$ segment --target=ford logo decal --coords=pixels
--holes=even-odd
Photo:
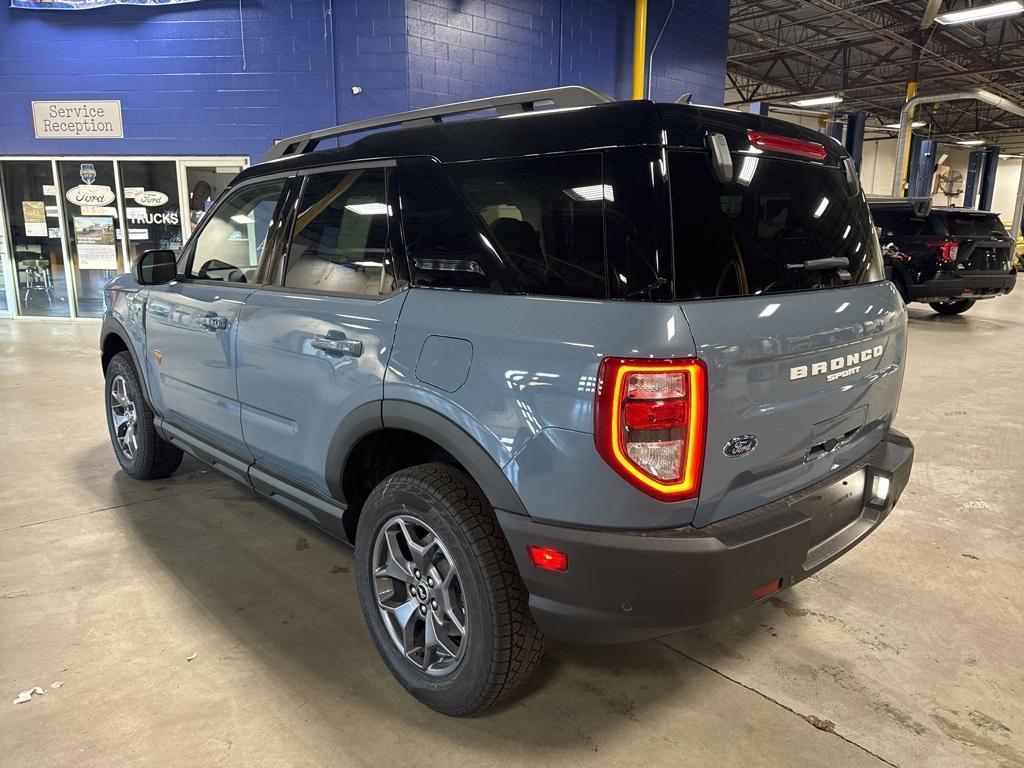
[[[728,457],[738,457],[749,453],[755,449],[758,443],[757,436],[746,434],[731,438],[724,446],[722,450],[724,455]]]

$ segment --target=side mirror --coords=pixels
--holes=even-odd
[[[139,258],[134,269],[136,280],[142,285],[159,285],[169,283],[177,278],[177,256],[172,250],[147,250]]]

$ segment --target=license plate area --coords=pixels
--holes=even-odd
[[[867,470],[862,468],[832,483],[817,489],[795,503],[792,508],[811,520],[808,559],[804,567],[809,567],[833,554],[835,549],[843,547],[846,537],[839,534],[860,520],[863,514],[867,479]],[[832,539],[837,539],[836,547],[829,546]]]

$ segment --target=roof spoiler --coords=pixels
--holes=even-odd
[[[266,162],[288,156],[298,155],[314,151],[320,141],[345,135],[392,127],[411,127],[441,123],[443,118],[491,109],[496,110],[499,115],[513,114],[534,111],[537,106],[552,106],[556,108],[569,108],[595,105],[615,101],[610,96],[595,89],[577,85],[571,85],[465,101],[414,110],[358,121],[295,136],[278,141],[259,161]]]
[[[918,218],[923,218],[929,215],[932,209],[933,203],[932,198],[920,197],[918,198],[868,198],[868,202],[870,206],[884,207],[887,206],[903,206],[910,205],[914,216]]]

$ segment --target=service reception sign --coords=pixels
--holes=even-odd
[[[70,10],[80,10],[117,5],[154,6],[177,4],[196,1],[194,0],[11,0],[11,8],[35,9]]]
[[[123,126],[121,108],[121,102],[116,100],[104,100],[102,101],[32,101],[32,109],[35,137],[39,139],[88,139],[123,138]]]

